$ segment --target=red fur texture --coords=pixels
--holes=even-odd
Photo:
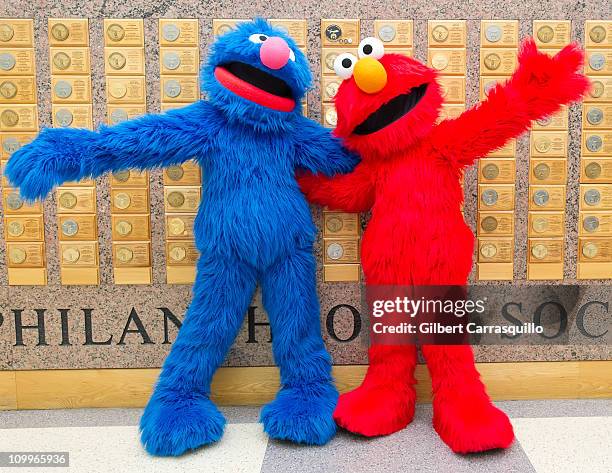
[[[519,55],[519,67],[508,81],[495,87],[486,100],[456,118],[436,124],[442,99],[434,71],[412,59],[390,53],[379,59],[387,71],[388,83],[378,94],[366,94],[357,87],[353,78],[344,81],[335,97],[339,121],[335,134],[344,139],[346,146],[360,154],[363,160],[352,173],[329,178],[318,175],[305,175],[300,180],[301,187],[311,201],[338,210],[353,212],[372,210],[372,217],[363,236],[361,259],[367,283],[373,285],[464,285],[471,270],[474,238],[460,211],[463,196],[459,182],[464,168],[529,129],[532,121],[554,113],[563,105],[580,99],[587,91],[590,82],[579,72],[585,55],[576,45],[570,45],[553,57],[539,52],[531,38],[523,43]],[[476,370],[471,346],[422,346],[432,379],[434,428],[454,452],[465,453],[508,447],[514,439],[512,427],[506,415],[492,404]],[[413,375],[417,357],[415,346],[374,346],[370,348],[370,367],[360,388],[341,396],[334,417],[339,425],[353,432],[367,436],[386,435],[403,428],[413,419],[415,398]],[[383,128],[370,134],[354,134],[355,128],[382,105],[422,84],[428,84],[424,96],[410,112]]]

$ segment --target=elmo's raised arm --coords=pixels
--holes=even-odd
[[[538,51],[532,38],[522,44],[519,56],[519,67],[506,83],[499,84],[489,92],[487,99],[456,118],[443,121],[432,131],[431,145],[438,154],[459,168],[471,165],[475,160],[488,154],[529,129],[532,121],[554,114],[561,106],[581,99],[588,89],[589,81],[580,71],[584,58],[584,53],[574,44],[569,45],[553,57],[547,55]]]
[[[307,173],[297,178],[302,190],[310,202],[329,207],[330,209],[348,212],[363,212],[368,210],[373,206],[375,195],[375,177],[370,166],[361,161],[351,173],[338,175],[331,177]]]

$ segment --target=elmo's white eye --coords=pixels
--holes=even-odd
[[[268,39],[268,36],[263,34],[257,33],[249,36],[249,40],[252,42],[257,44],[262,43]]]
[[[379,39],[372,37],[367,37],[361,41],[358,48],[358,52],[359,58],[370,57],[377,59],[379,59],[383,56],[385,52],[383,43]]]
[[[293,51],[293,50],[290,49],[290,53],[289,58],[291,61],[295,62],[295,55]]]
[[[349,79],[352,75],[354,67],[358,59],[353,55],[349,53],[343,53],[338,55],[334,61],[334,70],[337,75],[344,80]]]

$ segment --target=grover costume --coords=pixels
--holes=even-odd
[[[272,437],[307,444],[324,444],[336,433],[332,415],[338,395],[331,376],[331,361],[321,336],[312,247],[316,232],[307,204],[294,177],[296,168],[327,174],[351,171],[357,159],[341,147],[339,140],[318,124],[302,116],[300,102],[312,82],[307,60],[289,37],[262,19],[244,23],[216,40],[201,74],[207,100],[160,115],[149,115],[95,132],[81,129],[45,129],[34,142],[13,153],[5,172],[27,200],[44,198],[56,184],[128,169],[141,170],[176,165],[194,158],[203,169],[203,197],[194,228],[196,243],[201,254],[190,307],[141,420],[141,438],[146,450],[155,455],[175,455],[221,439],[226,419],[209,399],[211,378],[223,360],[240,327],[258,281],[262,285],[263,301],[270,318],[275,361],[280,368],[282,386],[275,400],[263,408],[261,418],[266,432]]]
[[[508,81],[491,89],[486,100],[456,118],[437,123],[442,97],[435,71],[410,58],[395,54],[385,54],[383,44],[375,38],[365,38],[358,47],[359,59],[344,53],[336,59],[335,70],[344,80],[335,98],[339,122],[334,134],[344,139],[347,148],[361,153],[362,161],[352,173],[331,178],[307,174],[299,182],[310,201],[348,212],[373,211],[362,241],[362,264],[368,285],[392,286],[465,285],[472,266],[474,238],[461,213],[462,193],[460,179],[465,168],[528,129],[532,121],[557,112],[561,105],[580,99],[588,88],[588,80],[580,72],[584,54],[574,45],[568,46],[553,57],[539,52],[531,39],[523,43],[519,56],[519,67]],[[506,415],[492,404],[479,377],[470,345],[425,345],[422,349],[432,379],[433,397],[433,424],[442,439],[454,452],[465,453],[508,447],[514,439],[512,427]],[[369,350],[370,366],[361,387],[341,396],[334,416],[339,426],[366,436],[386,435],[402,429],[412,421],[415,407],[414,370],[418,358],[415,345],[374,345]]]

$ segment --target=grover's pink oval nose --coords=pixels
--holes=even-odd
[[[260,50],[260,58],[262,63],[267,67],[271,69],[279,69],[286,65],[290,56],[290,49],[285,40],[279,37],[270,37],[262,43]]]

